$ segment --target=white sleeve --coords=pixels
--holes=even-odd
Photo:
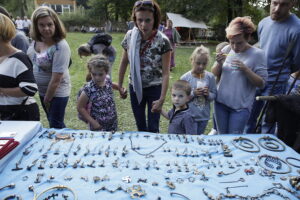
[[[71,55],[70,47],[66,41],[67,40],[62,40],[57,44],[57,48],[55,52],[53,57],[53,61],[52,72],[64,73],[68,68],[69,66]]]

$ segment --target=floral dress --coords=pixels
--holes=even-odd
[[[89,99],[89,103],[91,103],[91,107],[90,114],[92,118],[98,121],[98,123],[102,126],[101,131],[116,131],[118,122],[117,119],[117,115],[115,103],[113,97],[112,85],[112,81],[107,77],[105,81],[106,82],[104,86],[100,87],[96,85],[94,81],[92,80],[86,84],[83,88],[83,90]]]

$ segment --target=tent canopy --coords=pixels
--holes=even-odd
[[[167,13],[168,18],[173,21],[173,27],[180,27],[193,28],[206,29],[208,28],[205,23],[200,21],[201,22],[195,22],[188,19],[184,17],[180,14],[171,13]]]

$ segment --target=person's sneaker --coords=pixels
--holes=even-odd
[[[217,130],[216,130],[212,128],[210,132],[209,131],[208,135],[216,135],[217,134]]]

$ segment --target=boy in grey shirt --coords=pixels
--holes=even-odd
[[[181,134],[190,134],[194,135],[197,134],[197,123],[194,119],[196,115],[193,112],[194,109],[191,109],[188,104],[189,100],[190,102],[191,87],[187,81],[182,80],[178,80],[172,85],[171,92],[171,97],[173,105],[173,107],[168,113],[162,109],[161,113],[166,119],[170,120],[168,131],[168,133]]]

